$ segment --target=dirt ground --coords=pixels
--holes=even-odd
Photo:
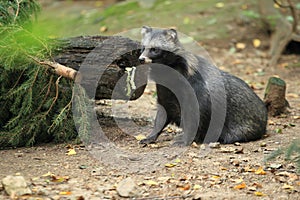
[[[278,148],[286,146],[299,137],[300,129],[300,68],[292,65],[300,62],[299,55],[284,55],[277,66],[268,66],[267,48],[268,44],[268,39],[266,35],[259,35],[263,45],[255,49],[252,44],[252,39],[257,37],[257,32],[246,30],[242,27],[236,27],[238,34],[246,33],[242,41],[246,44],[246,48],[235,52],[228,50],[237,42],[228,40],[212,41],[204,41],[203,45],[218,67],[241,78],[251,85],[256,93],[263,99],[264,89],[269,78],[275,75],[285,80],[287,87],[286,95],[291,107],[288,114],[276,118],[270,117],[266,136],[262,139],[254,142],[216,146],[212,148],[194,145],[181,150],[168,147],[171,133],[162,135],[157,144],[146,146],[139,145],[134,137],[122,134],[119,128],[106,116],[100,123],[105,132],[114,136],[113,141],[121,149],[136,153],[140,156],[149,155],[151,156],[138,159],[123,159],[120,155],[119,160],[115,158],[118,153],[112,154],[104,152],[100,155],[84,145],[64,144],[47,144],[29,148],[23,148],[4,150],[0,150],[0,180],[6,176],[18,174],[24,176],[33,194],[19,198],[22,199],[78,199],[122,199],[118,193],[117,189],[119,182],[130,176],[135,183],[133,199],[292,199],[300,199],[300,179],[295,163],[287,161],[282,156],[264,163],[265,158]],[[141,98],[133,102],[129,102],[129,110],[135,120],[141,120],[137,124],[146,124],[141,128],[129,127],[129,131],[134,131],[134,135],[147,135],[151,130],[153,115],[155,111],[155,101],[154,88],[150,85]],[[107,109],[110,101],[101,101],[98,110],[107,116]],[[0,199],[9,199],[3,188],[0,183]],[[154,164],[153,156],[161,155],[161,160]],[[71,147],[77,153],[73,155],[66,155]],[[177,132],[176,128],[170,127],[166,132]],[[206,150],[210,151],[206,154],[200,153]],[[136,169],[129,169],[132,165]]]

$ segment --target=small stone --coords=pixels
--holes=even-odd
[[[240,146],[242,145],[238,142],[235,142],[234,145],[236,146]]]
[[[8,195],[16,195],[20,196],[26,194],[30,194],[32,193],[30,189],[28,188],[25,180],[23,176],[13,176],[9,175],[2,179],[2,183],[5,190]]]
[[[264,142],[263,141],[260,145],[260,147],[266,147],[268,145]]]
[[[220,148],[220,143],[218,142],[212,142],[214,143],[209,143],[208,147],[209,146],[211,148]]]
[[[132,178],[131,177],[127,177],[129,178],[124,179],[118,183],[117,187],[116,189],[119,195],[119,196],[124,197],[133,197],[135,195],[136,191],[135,192],[136,188],[136,185]]]

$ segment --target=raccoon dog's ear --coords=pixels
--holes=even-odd
[[[165,30],[167,31],[165,32],[167,36],[169,36],[171,40],[177,40],[177,31],[174,29],[167,29],[169,30]]]
[[[152,31],[152,28],[148,26],[142,26],[141,33],[142,35],[146,35],[145,34]]]

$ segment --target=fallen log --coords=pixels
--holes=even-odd
[[[102,99],[117,99],[134,100],[140,97],[143,93],[147,82],[148,70],[138,68],[139,62],[138,58],[140,53],[140,44],[136,41],[120,36],[82,36],[71,38],[58,40],[58,44],[59,48],[55,51],[54,62],[50,63],[44,61],[39,64],[46,64],[50,65],[54,68],[55,63],[71,68],[77,71],[79,73],[72,73],[71,80],[76,77],[76,81],[80,83],[85,89],[89,97],[97,100]],[[130,85],[128,81],[128,77],[131,78]],[[116,89],[116,85],[119,85],[118,89]],[[136,88],[135,86],[141,86]],[[63,75],[64,73],[58,74]]]

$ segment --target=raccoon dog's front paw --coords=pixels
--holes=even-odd
[[[150,137],[143,139],[138,143],[143,144],[148,144],[155,143],[155,139]]]

